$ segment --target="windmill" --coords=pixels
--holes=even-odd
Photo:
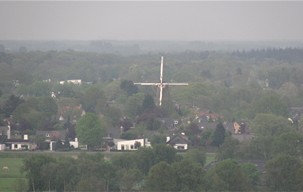
[[[159,97],[159,106],[163,105],[162,104],[163,90],[166,86],[175,86],[188,85],[188,83],[167,83],[163,82],[163,55],[161,58],[160,75],[160,82],[156,83],[133,83],[136,85],[140,85],[155,86],[159,87],[160,92]]]

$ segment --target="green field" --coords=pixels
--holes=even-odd
[[[23,163],[23,158],[19,157],[0,157],[0,190],[1,192],[6,191],[15,191],[19,189],[20,183],[24,183],[25,184],[27,183],[24,176],[21,172],[20,170]],[[4,170],[3,168],[4,166],[8,167],[8,170]]]

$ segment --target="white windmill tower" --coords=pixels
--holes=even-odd
[[[161,60],[160,73],[160,82],[156,83],[133,83],[136,85],[142,85],[155,86],[159,87],[160,91],[159,98],[159,106],[163,105],[162,104],[163,90],[166,86],[173,86],[188,85],[188,83],[164,83],[163,80],[163,56],[161,56]]]

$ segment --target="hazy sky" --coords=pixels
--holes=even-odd
[[[160,1],[104,1],[84,2],[62,1],[64,2],[52,1],[33,1],[29,2],[25,1],[14,2],[4,1],[0,1],[0,40],[108,40],[181,40],[185,41],[198,40],[206,41],[219,40],[303,40],[303,1],[290,2],[284,1],[252,2],[242,1],[217,1],[213,2],[201,1],[194,1],[190,2],[180,1],[168,1],[164,2]]]

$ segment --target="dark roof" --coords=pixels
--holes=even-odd
[[[4,144],[5,143],[7,139],[7,135],[0,135],[0,144]]]
[[[29,143],[30,141],[29,140],[19,139],[8,139],[4,142],[7,143]]]
[[[43,136],[51,140],[56,140],[60,139],[61,140],[65,140],[66,135],[66,131],[62,130],[64,131],[36,131],[36,135],[41,136]]]
[[[0,126],[0,134],[5,132],[6,133],[8,129],[8,127],[6,126]]]
[[[173,137],[166,143],[171,145],[180,144],[189,144],[190,142],[186,137],[186,136],[181,135],[177,135]]]

